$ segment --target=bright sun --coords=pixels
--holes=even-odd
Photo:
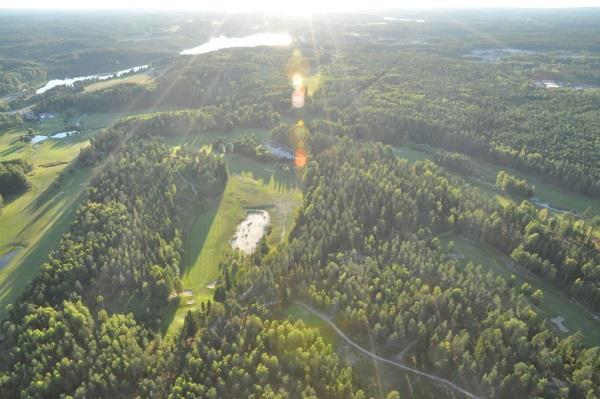
[[[362,0],[224,0],[217,1],[209,0],[116,0],[90,0],[83,2],[79,0],[54,0],[50,3],[46,0],[1,0],[0,8],[74,9],[166,9],[212,11],[217,11],[239,13],[247,13],[254,12],[295,16],[302,16],[319,13],[338,12],[347,12],[378,9],[427,8],[488,7],[541,7],[545,8],[560,7],[597,6],[597,0],[427,0],[417,2],[406,0],[371,0],[366,2]]]

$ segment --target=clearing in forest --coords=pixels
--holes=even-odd
[[[246,217],[248,210],[265,210],[270,214],[271,233],[266,237],[268,245],[272,247],[278,245],[291,229],[296,208],[301,204],[302,194],[298,187],[295,171],[287,172],[272,164],[263,163],[243,156],[227,155],[226,160],[230,174],[228,182],[223,195],[197,214],[190,217],[194,221],[185,238],[185,253],[183,261],[182,284],[184,289],[192,291],[195,299],[194,306],[186,305],[187,301],[175,301],[167,308],[163,328],[167,336],[172,336],[181,326],[186,313],[202,302],[213,298],[214,281],[219,277],[219,264],[230,254],[235,253],[230,243],[236,232],[237,227]]]
[[[513,273],[517,277],[517,284],[529,283],[534,290],[541,290],[544,295],[540,304],[535,307],[538,313],[549,321],[547,325],[560,335],[572,334],[580,330],[583,335],[584,341],[591,346],[600,346],[600,321],[594,319],[594,315],[581,305],[573,301],[558,288],[535,275],[524,271],[514,265],[510,258],[488,245],[471,241],[459,235],[452,234],[439,238],[443,245],[447,246],[448,242],[454,241],[454,254],[460,254],[465,259],[459,260],[459,264],[465,265],[469,262],[482,265],[487,270],[508,280]]]
[[[541,207],[546,207],[552,211],[554,207],[563,210],[570,210],[580,214],[589,208],[594,216],[600,213],[600,200],[585,195],[550,183],[532,174],[526,174],[514,169],[500,166],[471,157],[475,166],[474,175],[469,181],[482,188],[484,193],[487,193],[497,199],[502,206],[507,206],[513,199],[519,204],[522,198],[514,198],[496,189],[495,183],[498,172],[503,170],[525,180],[535,186],[535,196],[537,200],[533,199],[530,201]],[[405,145],[393,147],[395,153],[401,158],[405,158],[410,162],[423,161],[427,159],[434,161],[436,153],[446,151],[439,148],[432,147],[426,144],[418,144],[410,143]]]
[[[72,172],[65,174],[60,183],[53,184],[78,154],[81,148],[88,145],[88,140],[100,130],[124,115],[116,113],[90,113],[86,115],[60,114],[36,123],[29,122],[18,128],[0,132],[0,160],[25,159],[32,162],[33,170],[27,177],[31,186],[25,193],[4,199],[5,206],[0,215],[0,259],[7,260],[0,269],[0,319],[5,316],[6,306],[17,299],[28,282],[39,273],[41,264],[47,260],[50,252],[56,248],[63,233],[67,231],[92,172],[91,168],[74,168]],[[81,121],[83,128],[81,133],[56,140],[47,140],[37,143],[27,143],[20,140],[30,127],[37,133],[46,136],[65,130],[65,126],[73,125]],[[8,259],[6,254],[13,254]],[[21,247],[18,252],[12,252]]]
[[[100,81],[95,82],[85,86],[84,91],[85,93],[103,90],[111,87],[123,84],[147,85],[151,85],[155,82],[153,77],[147,73],[141,73],[137,74],[128,76],[121,78],[117,78]]]

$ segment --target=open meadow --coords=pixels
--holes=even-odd
[[[75,168],[70,165],[82,148],[88,145],[89,139],[101,129],[113,123],[125,114],[94,113],[87,115],[60,115],[34,123],[27,123],[22,127],[0,133],[0,160],[25,159],[32,162],[33,170],[28,176],[30,186],[28,190],[11,198],[5,198],[5,206],[0,215],[0,259],[6,256],[6,261],[0,263],[0,318],[5,315],[7,305],[15,301],[29,281],[37,274],[42,263],[47,260],[51,251],[57,247],[62,234],[66,232],[85,191],[85,187],[92,175],[91,168]],[[34,130],[35,134],[49,136],[56,133],[65,131],[66,126],[72,125],[81,121],[82,133],[59,139],[51,137],[38,143],[26,143],[19,139],[30,128]]]

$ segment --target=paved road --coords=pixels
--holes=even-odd
[[[308,305],[298,301],[294,301],[294,303],[303,307],[329,324],[342,339],[359,351],[368,356],[383,363],[389,364],[401,369],[421,376],[429,379],[439,384],[450,388],[472,399],[480,399],[482,398],[469,392],[448,380],[416,369],[380,356],[362,347],[352,340],[342,331],[336,326],[328,316],[316,310]]]

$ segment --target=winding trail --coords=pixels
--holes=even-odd
[[[354,348],[366,355],[378,361],[389,364],[401,369],[429,379],[441,385],[444,385],[472,399],[483,399],[480,397],[467,391],[459,386],[448,380],[419,370],[391,360],[382,357],[362,347],[352,340],[342,331],[338,328],[328,316],[316,310],[307,304],[297,301],[292,302],[303,307],[307,310],[323,320],[331,327],[333,328],[338,335]]]
[[[198,194],[194,185],[194,184],[189,181],[178,171],[176,171],[176,174],[185,182],[190,185],[191,188],[195,195],[196,196],[198,196]]]

